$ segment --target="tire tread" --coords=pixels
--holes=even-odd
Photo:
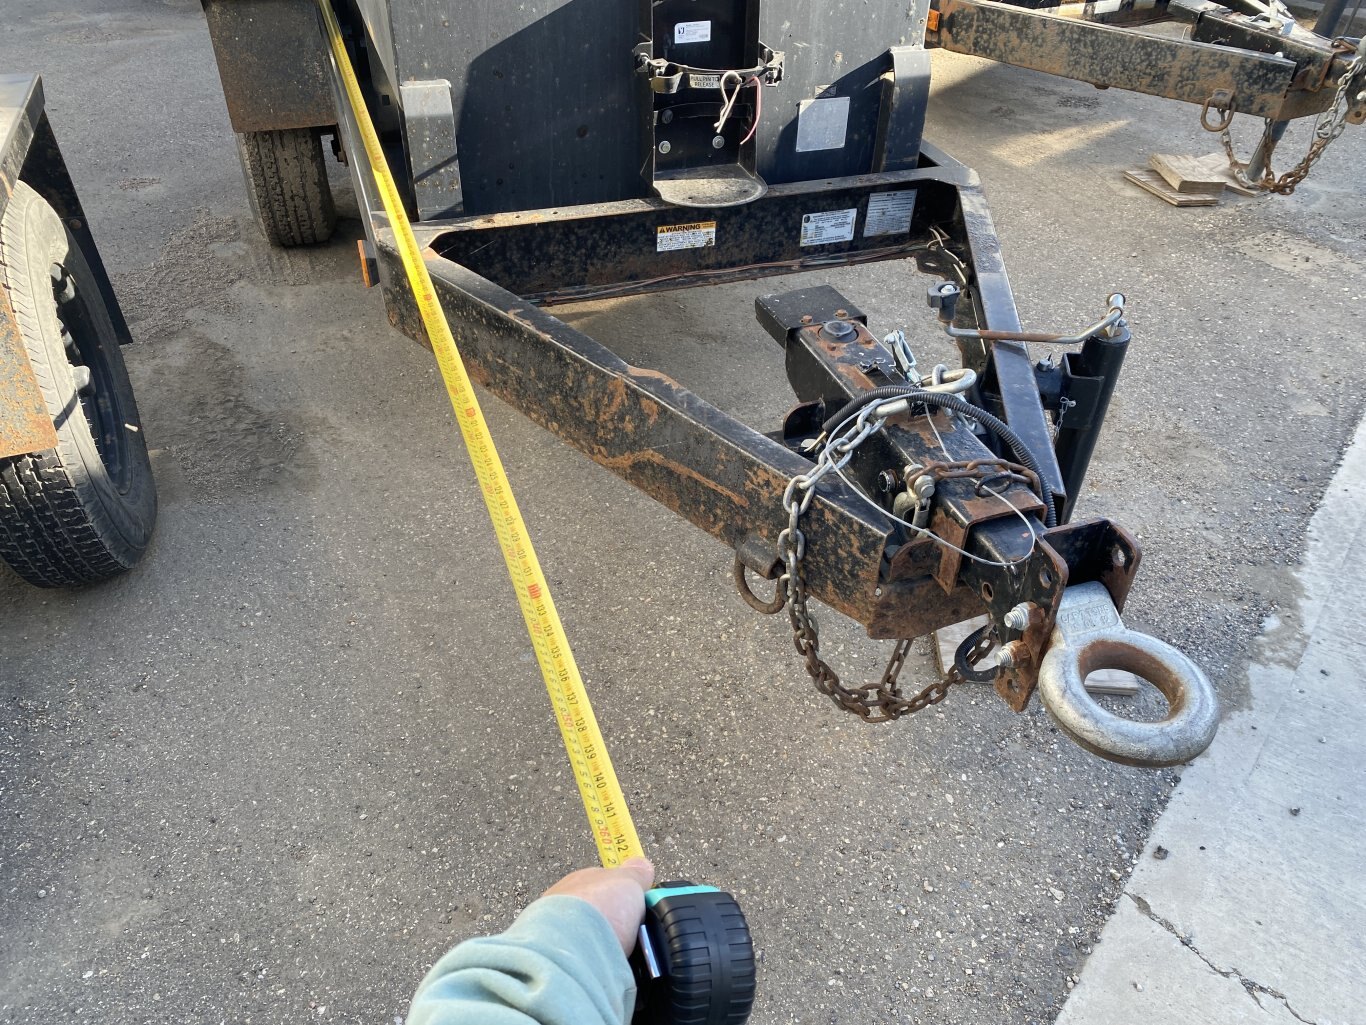
[[[32,293],[43,284],[31,281],[25,267],[26,247],[65,229],[46,201],[24,182],[17,183],[0,224],[0,279],[28,353],[31,369],[48,408],[58,421],[58,448],[0,458],[0,558],[29,583],[45,587],[75,586],[100,581],[129,569],[143,555],[155,515],[155,493],[132,392],[120,399],[139,434],[134,446],[134,483],[125,497],[124,524],[117,523],[91,486],[90,473],[73,432],[90,430],[78,407],[67,410],[66,403],[76,401],[52,370],[50,330],[39,313],[44,297]],[[122,361],[111,326],[105,338],[108,359]],[[78,265],[88,274],[82,257]]]
[[[304,128],[243,133],[239,135],[239,149],[260,224],[268,240],[273,244],[284,247],[318,244],[327,241],[332,234],[336,216],[321,145],[315,130]]]

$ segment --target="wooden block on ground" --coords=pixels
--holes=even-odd
[[[1217,175],[1222,177],[1225,188],[1242,196],[1260,196],[1266,194],[1265,190],[1247,187],[1237,181],[1229,165],[1227,156],[1223,153],[1212,153],[1197,159],[1210,175]]]
[[[986,624],[986,617],[980,617],[944,628],[934,633],[936,663],[941,675],[947,675],[953,664],[954,654],[958,647],[971,632]],[[1086,678],[1085,687],[1089,693],[1128,696],[1137,694],[1141,685],[1134,675],[1123,670],[1105,669],[1093,672]]]
[[[1183,193],[1173,189],[1158,172],[1148,169],[1135,171],[1125,171],[1124,176],[1127,180],[1162,199],[1172,205],[1180,207],[1217,205],[1220,196],[1207,193]]]
[[[1214,168],[1203,158],[1172,154],[1153,154],[1150,158],[1150,167],[1159,173],[1171,187],[1180,193],[1217,195],[1223,192],[1227,182],[1226,166]]]

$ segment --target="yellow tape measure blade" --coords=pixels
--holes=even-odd
[[[413,294],[422,317],[505,560],[555,713],[603,865],[611,867],[643,851],[568,641],[505,472],[392,177],[329,0],[317,0],[331,51]]]

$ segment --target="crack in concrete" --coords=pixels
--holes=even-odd
[[[1154,912],[1147,900],[1125,890],[1125,895],[1129,897],[1142,914],[1168,932],[1195,955],[1214,973],[1222,977],[1235,979],[1258,1005],[1262,1008],[1261,994],[1266,995],[1280,1001],[1288,1012],[1298,1021],[1310,1025],[1317,1024],[1298,1013],[1284,993],[1248,978],[1235,968],[1221,968],[1195,946],[1192,940],[1180,932],[1172,922]]]

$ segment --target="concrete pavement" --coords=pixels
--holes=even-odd
[[[1101,1025],[1138,1021],[1222,1025],[1293,1022],[1344,1025],[1366,1021],[1366,876],[1361,843],[1366,831],[1366,708],[1363,704],[1362,664],[1366,661],[1366,595],[1359,585],[1366,571],[1366,434],[1363,429],[1347,452],[1310,525],[1307,548],[1296,577],[1302,588],[1297,605],[1270,621],[1248,670],[1250,705],[1229,715],[1209,752],[1186,770],[1119,902],[1057,1025]]]

